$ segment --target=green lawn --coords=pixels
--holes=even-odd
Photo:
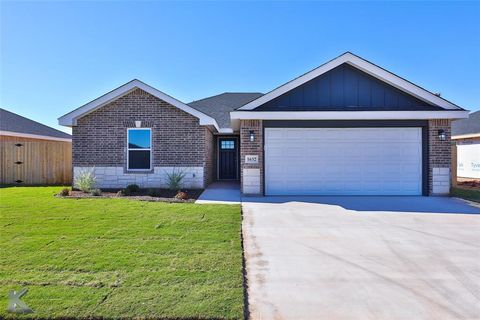
[[[243,301],[240,205],[206,205],[155,203],[121,199],[63,199],[52,196],[62,188],[58,187],[13,187],[0,189],[0,317],[14,317],[6,311],[8,291],[25,287],[30,290],[23,300],[36,312],[29,317],[48,318],[76,317],[81,318],[127,318],[132,317],[162,319],[200,318],[243,319]]]
[[[478,202],[480,203],[480,190],[469,189],[465,188],[457,187],[452,187],[450,191],[450,195],[456,197],[462,198],[468,200]]]

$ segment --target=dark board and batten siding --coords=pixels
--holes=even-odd
[[[390,111],[401,110],[441,110],[439,106],[434,106],[405,93],[398,89],[371,76],[364,72],[359,70],[348,64],[343,64],[322,75],[278,97],[255,109],[255,111],[284,111],[335,110],[386,110]]]

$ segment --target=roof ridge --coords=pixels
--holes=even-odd
[[[237,108],[234,109],[237,110],[242,107],[251,102],[259,98],[260,96],[259,97],[255,97],[250,100],[249,101],[245,103],[241,106]],[[261,95],[264,95],[262,92]]]
[[[223,93],[224,94],[228,93],[230,94],[234,93],[245,94],[264,94],[260,92],[249,91],[249,92],[233,91],[228,91]]]
[[[186,104],[195,103],[193,102],[198,102],[209,99],[221,96],[221,95],[230,94],[259,94],[263,95],[263,93],[259,92],[236,92],[226,91],[224,92],[210,96],[203,98],[202,98],[198,100],[194,100]]]
[[[226,93],[227,92],[223,92],[223,93],[218,94],[203,98],[198,100],[194,100],[186,104],[190,104],[190,103],[202,101],[207,99],[211,99],[211,98],[219,96]]]

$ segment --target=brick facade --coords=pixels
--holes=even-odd
[[[215,142],[216,140],[212,132],[207,128],[205,128],[205,169],[204,182],[205,186],[209,185],[215,178],[215,163],[216,159],[215,154]]]
[[[152,128],[152,160],[154,168],[184,167],[197,169],[203,167],[202,178],[204,186],[210,182],[211,160],[209,149],[212,142],[212,135],[208,128],[199,125],[199,119],[140,89],[136,89],[124,96],[88,114],[77,120],[77,126],[73,126],[73,166],[81,168],[88,167],[115,167],[118,173],[118,167],[123,167],[123,173],[127,175],[131,174],[126,169],[127,128],[135,128],[135,121],[141,121],[141,127]],[[197,173],[191,173],[194,178]]]
[[[433,119],[429,121],[428,129],[429,133],[429,194],[432,195],[448,194],[450,187],[451,155],[451,120],[445,119]],[[438,136],[438,130],[444,130],[446,135],[446,141],[441,141]]]
[[[240,153],[241,191],[245,194],[263,194],[263,187],[264,183],[263,178],[263,173],[264,169],[263,164],[263,128],[261,120],[242,120],[240,124]],[[258,155],[258,164],[249,164],[245,163],[245,155]],[[250,139],[250,131],[252,131],[255,136],[255,141],[251,142]]]

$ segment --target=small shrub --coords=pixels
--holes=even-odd
[[[65,188],[62,189],[59,193],[59,195],[65,197],[69,195],[70,193],[70,188],[65,187]]]
[[[180,169],[174,168],[173,168],[172,172],[165,171],[165,173],[167,177],[167,184],[169,189],[172,190],[179,190],[181,189],[183,185],[183,181],[187,173],[186,171]]]
[[[152,197],[160,197],[160,190],[159,190],[155,188],[150,188],[147,190],[147,194]]]
[[[97,189],[92,189],[90,192],[91,195],[94,196],[100,196],[101,194],[101,189],[95,188]]]
[[[188,193],[184,191],[179,191],[175,196],[176,199],[185,200],[186,200],[190,197],[188,197]]]
[[[128,190],[128,191],[130,194],[139,192],[140,191],[140,187],[136,184],[131,184],[127,186],[124,190]]]
[[[132,194],[132,192],[130,191],[131,190],[126,188],[119,191],[120,194],[121,192],[121,196],[131,196]]]
[[[76,188],[86,193],[90,192],[95,187],[96,179],[93,168],[90,170],[83,170],[79,173],[75,179],[75,183],[74,184],[75,188]]]

